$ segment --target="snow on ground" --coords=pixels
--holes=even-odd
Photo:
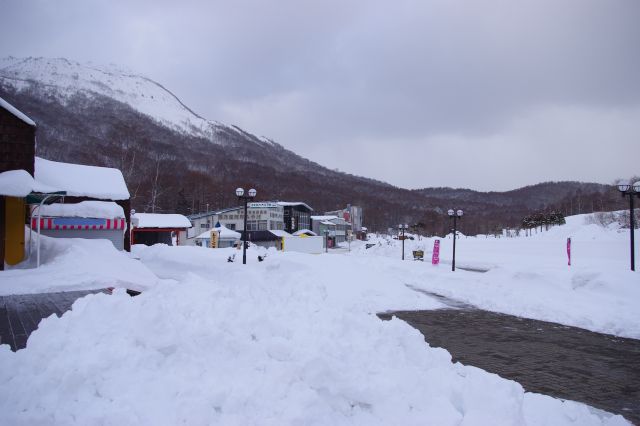
[[[628,424],[623,419],[578,403],[525,392],[519,384],[470,366],[453,363],[447,351],[425,345],[422,334],[400,320],[380,321],[376,312],[400,309],[439,309],[442,303],[409,288],[408,284],[495,309],[636,335],[638,318],[629,308],[638,295],[636,275],[624,272],[626,262],[621,258],[626,234],[584,226],[573,217],[567,226],[528,238],[510,239],[463,238],[459,240],[459,264],[490,267],[490,272],[449,271],[447,263],[450,246],[443,240],[443,265],[435,267],[427,262],[399,261],[399,241],[383,242],[369,250],[354,242],[350,255],[342,248],[327,256],[251,248],[244,266],[240,250],[193,247],[135,246],[132,257],[115,250],[109,241],[43,239],[44,266],[40,270],[16,269],[0,272],[0,287],[4,292],[71,287],[95,288],[118,283],[123,287],[144,286],[145,292],[133,299],[120,290],[112,296],[100,294],[83,297],[61,319],[53,316],[42,321],[27,343],[27,348],[14,353],[5,345],[0,346],[0,424],[24,425],[53,424],[186,424],[265,425],[301,424],[574,425]],[[570,270],[564,262],[560,246],[567,231],[572,231],[576,258]],[[407,247],[431,245],[431,240],[407,242]],[[226,261],[235,254],[235,263]]]
[[[380,321],[374,313],[388,309],[435,309],[441,304],[404,286],[404,277],[384,262],[372,262],[368,256],[309,255],[251,248],[248,253],[248,265],[242,265],[238,250],[159,246],[135,246],[134,255],[163,281],[134,299],[119,290],[112,296],[101,294],[81,298],[63,318],[46,318],[31,336],[25,349],[15,353],[0,345],[0,424],[131,424],[318,425],[357,424],[518,425],[529,424],[614,425],[627,423],[619,416],[613,416],[578,403],[524,392],[520,385],[473,367],[453,363],[447,351],[427,346],[419,332],[400,320]],[[228,263],[227,256],[236,253],[236,262]],[[263,263],[257,261],[257,254],[268,255]]]
[[[159,280],[148,268],[138,261],[117,250],[110,241],[97,239],[64,239],[41,236],[41,267],[36,269],[36,257],[35,242],[37,237],[34,233],[33,252],[28,260],[5,271],[0,272],[0,295],[98,289],[110,287],[121,287],[142,291],[156,285]]]
[[[411,251],[416,248],[425,249],[425,262],[397,262],[401,255],[401,242],[387,237],[373,238],[369,242],[377,245],[367,250],[362,243],[352,250],[353,255],[375,258],[377,263],[393,261],[387,265],[403,275],[406,284],[473,304],[484,309],[564,324],[627,337],[640,338],[640,316],[636,302],[640,297],[640,274],[629,271],[629,230],[619,229],[615,226],[604,227],[586,223],[590,215],[567,217],[567,224],[527,237],[508,238],[462,237],[456,243],[456,273],[451,272],[452,243],[451,236],[441,239],[440,266],[430,264],[434,238],[405,241],[406,259],[412,258]],[[567,266],[566,237],[572,237],[572,266]],[[489,270],[485,273],[465,271],[459,267]]]

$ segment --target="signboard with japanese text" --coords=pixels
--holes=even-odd
[[[440,241],[441,240],[437,239],[434,241],[434,245],[432,259],[432,264],[434,265],[438,265],[439,263],[439,255],[440,245]]]
[[[211,230],[210,233],[210,242],[209,247],[212,248],[218,248],[218,232],[215,230]]]

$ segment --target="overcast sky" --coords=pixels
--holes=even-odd
[[[550,180],[576,180],[604,182],[640,173],[640,0],[509,0],[281,1],[239,0],[220,1],[0,0],[0,56],[45,56],[123,65],[164,84],[199,114],[268,137],[299,154],[330,168],[383,180],[402,187],[451,186],[487,190],[503,190]]]

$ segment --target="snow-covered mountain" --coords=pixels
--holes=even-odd
[[[8,57],[0,59],[0,79],[19,90],[27,88],[34,83],[49,94],[65,104],[76,94],[82,93],[88,96],[102,95],[126,104],[137,111],[176,131],[193,136],[204,137],[215,143],[224,143],[224,139],[218,136],[221,131],[228,131],[233,129],[216,121],[205,119],[193,111],[168,89],[156,81],[115,65],[96,65],[71,61],[63,58],[23,58]],[[260,142],[273,143],[265,138],[259,138]]]

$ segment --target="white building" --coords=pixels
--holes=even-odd
[[[362,231],[363,217],[363,212],[362,207],[357,206],[353,206],[349,203],[345,209],[328,212],[325,213],[325,215],[330,215],[337,216],[343,219],[347,222],[351,224],[351,228],[354,233]]]
[[[316,235],[325,236],[325,230],[328,234],[328,237],[334,245],[338,243],[346,242],[348,233],[351,229],[351,224],[346,221],[342,218],[334,215],[324,215],[320,216],[311,216],[312,230]]]
[[[274,202],[255,202],[248,204],[247,215],[247,231],[274,230],[284,230],[284,207]],[[242,231],[244,224],[244,207],[240,206],[235,208],[221,211],[217,218],[219,223],[232,230],[237,230]]]
[[[186,245],[196,245],[196,236],[206,231],[221,225],[231,230],[242,231],[244,224],[244,206],[238,206],[221,210],[198,214],[189,216],[192,226],[192,230],[188,235]],[[247,231],[280,230],[284,230],[284,207],[275,202],[256,202],[247,204]]]

